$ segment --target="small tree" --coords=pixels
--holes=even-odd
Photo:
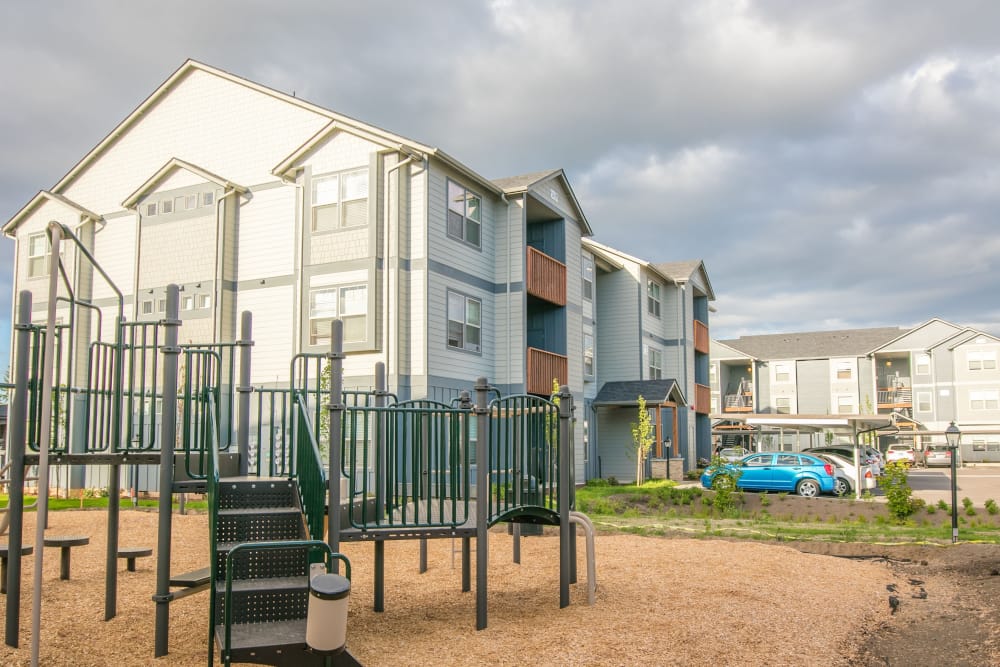
[[[644,397],[640,394],[637,399],[638,405],[638,423],[631,423],[631,431],[636,458],[636,486],[641,485],[644,481],[645,462],[654,441],[653,434],[653,427]]]

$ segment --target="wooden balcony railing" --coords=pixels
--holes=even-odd
[[[526,389],[527,393],[542,395],[548,397],[552,394],[554,378],[560,385],[568,384],[568,361],[566,356],[561,355],[530,347],[527,350],[527,366]]]
[[[700,321],[696,320],[694,322],[694,343],[695,351],[701,353],[706,354],[710,354],[710,343],[708,326]]]
[[[699,384],[695,384],[695,412],[699,414],[710,414],[711,408],[711,390],[709,386]]]
[[[566,306],[567,271],[565,265],[557,260],[534,248],[529,246],[527,252],[526,290],[528,294],[544,300],[559,306]]]

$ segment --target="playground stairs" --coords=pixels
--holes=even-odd
[[[224,662],[247,662],[272,665],[360,665],[346,651],[326,663],[324,657],[310,652],[305,643],[311,560],[307,549],[294,543],[306,540],[307,533],[296,480],[284,478],[228,477],[219,481],[219,506],[215,529],[216,561],[214,631],[216,645],[224,652],[226,639],[226,583],[227,557],[238,544],[269,542],[270,548],[254,548],[253,544],[238,548],[228,560],[232,571],[229,617],[230,646],[229,661],[223,656]],[[291,546],[274,548],[274,542],[289,541]]]

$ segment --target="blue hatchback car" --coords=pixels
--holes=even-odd
[[[737,462],[723,465],[719,467],[709,466],[701,476],[701,485],[706,488],[716,488],[723,484],[731,484],[735,478],[737,488],[746,490],[793,491],[803,497],[814,497],[822,493],[832,493],[835,485],[835,472],[832,465],[816,457],[807,454],[786,452],[770,452],[749,455]]]

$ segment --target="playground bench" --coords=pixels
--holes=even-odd
[[[81,546],[89,544],[89,536],[51,536],[44,538],[43,544],[47,547],[60,547],[60,580],[70,580],[70,561],[71,548],[77,546]]]
[[[127,559],[127,570],[131,572],[136,572],[136,567],[135,562],[137,558],[152,556],[152,547],[120,547],[117,552],[117,557]]]
[[[6,594],[7,590],[7,573],[9,552],[8,545],[4,544],[0,546],[0,594]],[[23,545],[21,551],[21,555],[26,556],[32,554],[34,548],[30,545]]]

